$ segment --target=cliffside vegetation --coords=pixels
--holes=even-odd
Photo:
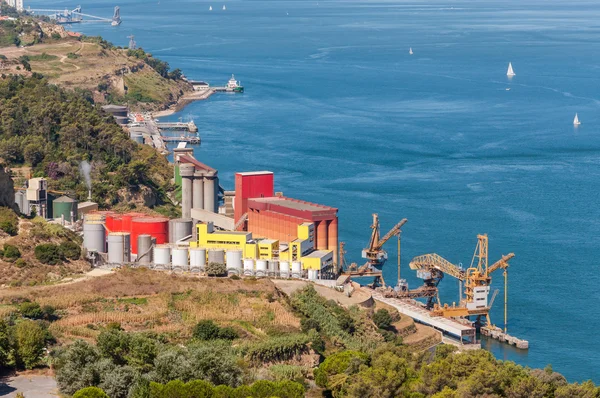
[[[9,167],[30,166],[34,176],[48,177],[50,189],[73,193],[80,199],[86,199],[88,189],[84,178],[79,170],[81,162],[86,161],[91,164],[92,190],[93,199],[106,206],[123,202],[154,207],[171,203],[165,194],[173,188],[170,181],[173,172],[166,159],[149,147],[135,144],[113,120],[77,93],[65,90],[50,84],[40,76],[27,77],[11,76],[0,80],[0,157]]]

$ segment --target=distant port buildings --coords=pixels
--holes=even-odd
[[[23,4],[23,0],[0,0],[1,1],[2,1],[8,5],[15,8],[19,11],[22,11],[24,7]]]

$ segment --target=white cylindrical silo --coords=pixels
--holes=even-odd
[[[153,254],[154,264],[158,266],[168,266],[171,262],[171,247],[168,245],[156,245],[153,250]]]
[[[228,273],[234,273],[240,275],[242,268],[242,254],[241,250],[228,250],[226,254],[226,266]]]
[[[140,264],[148,264],[152,263],[152,239],[151,235],[147,234],[138,235],[137,242],[137,258],[136,262]]]
[[[225,259],[224,250],[222,249],[209,249],[208,252],[208,264],[212,263],[225,264]]]
[[[280,277],[284,278],[288,278],[290,275],[290,263],[287,261],[281,261],[280,264]]]
[[[263,277],[267,275],[267,271],[268,267],[267,264],[267,260],[260,260],[260,259],[256,261],[256,270],[255,275],[258,277]]]
[[[83,245],[86,250],[91,251],[95,251],[101,253],[106,253],[105,236],[105,230],[104,221],[96,220],[85,220],[83,227],[84,240]]]
[[[244,259],[243,262],[244,271],[243,271],[245,276],[250,276],[254,275],[254,259]]]
[[[316,280],[318,275],[318,271],[316,270],[309,269],[307,273],[308,273],[308,279],[311,280]]]
[[[172,266],[175,267],[180,267],[184,269],[188,269],[188,250],[189,249],[181,247],[183,248],[176,247],[171,250],[172,256]]]
[[[113,232],[108,234],[108,262],[115,264],[122,264],[130,261],[130,233],[126,232]]]
[[[275,277],[279,275],[279,261],[277,260],[270,260],[268,264],[268,275],[271,277]]]
[[[206,263],[206,249],[202,248],[190,248],[189,252],[190,260],[190,267],[192,271],[201,271],[205,269]]]
[[[302,266],[301,262],[297,261],[293,261],[292,264],[291,270],[292,274],[291,277],[294,278],[301,278],[302,274]]]

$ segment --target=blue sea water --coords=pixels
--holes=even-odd
[[[347,242],[349,260],[360,262],[360,251],[368,241],[372,211],[379,214],[384,232],[404,216],[410,220],[403,230],[403,274],[413,288],[421,283],[406,266],[413,256],[434,251],[455,263],[470,264],[478,233],[490,234],[490,262],[511,251],[516,254],[509,271],[509,333],[531,341],[528,353],[490,341],[487,347],[499,358],[538,368],[550,363],[571,381],[591,379],[600,384],[599,304],[600,212],[600,3],[593,0],[426,1],[412,0],[276,0],[199,0],[119,0],[123,25],[85,24],[72,28],[126,46],[131,33],[140,46],[184,71],[187,76],[222,86],[233,72],[246,88],[245,95],[220,94],[193,104],[171,119],[192,117],[201,130],[202,146],[195,151],[198,158],[218,169],[222,185],[232,190],[235,171],[274,170],[277,190],[290,196],[340,208],[340,239]],[[111,17],[115,2],[108,0],[78,0],[86,13]],[[457,301],[458,284],[449,276],[440,285],[444,302]],[[502,292],[493,309],[492,321],[503,324]],[[389,261],[384,274],[389,284],[396,280],[395,260]],[[517,75],[509,81],[505,70],[511,60]],[[62,0],[51,2],[60,9],[78,5]],[[492,285],[502,290],[502,275],[498,271]],[[575,129],[571,121],[577,111],[583,124]],[[25,3],[33,7],[47,6],[49,2],[38,0]],[[390,259],[395,259],[395,242],[389,242]]]

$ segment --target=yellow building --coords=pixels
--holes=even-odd
[[[200,223],[196,225],[197,231],[197,242],[190,242],[190,247],[196,247],[209,249],[214,248],[228,250],[241,250],[244,258],[267,260],[296,261],[301,261],[304,269],[320,270],[333,264],[333,252],[325,250],[314,251],[314,223],[305,223],[298,226],[298,234],[301,238],[290,242],[288,248],[280,251],[280,241],[268,239],[252,240],[252,232],[224,231],[214,231],[212,223]]]
[[[303,269],[319,270],[319,271],[326,267],[333,265],[333,252],[324,250],[318,250],[312,252],[301,258],[302,265]]]

